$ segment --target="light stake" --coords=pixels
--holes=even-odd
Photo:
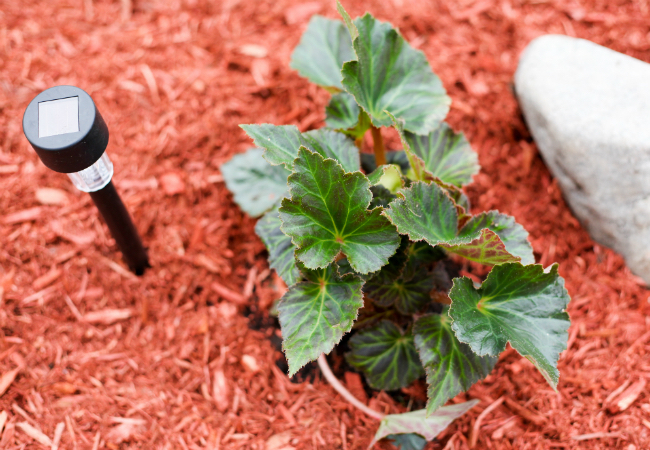
[[[67,174],[77,189],[89,193],[104,220],[108,226],[130,270],[140,276],[149,265],[146,251],[129,214],[111,180],[113,173],[113,165],[105,151],[109,138],[108,128],[91,97],[82,89],[72,86],[56,86],[43,91],[32,100],[26,109],[23,119],[23,130],[26,137],[44,164],[54,171]]]

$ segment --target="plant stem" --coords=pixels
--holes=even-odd
[[[362,411],[369,416],[377,420],[381,421],[385,415],[370,408],[354,397],[339,381],[332,372],[326,360],[325,354],[321,354],[317,360],[320,369],[325,378],[336,391],[354,406]]]
[[[372,138],[373,136],[374,151],[376,166],[378,167],[386,164],[385,150],[381,133],[381,131],[378,127],[371,126]]]

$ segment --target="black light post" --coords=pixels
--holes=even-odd
[[[44,164],[54,171],[67,174],[78,189],[89,193],[109,228],[130,270],[141,276],[149,265],[146,251],[128,212],[111,181],[113,173],[113,165],[105,151],[109,138],[108,128],[90,96],[83,90],[73,86],[56,86],[43,91],[32,100],[26,109],[23,119],[24,134]]]

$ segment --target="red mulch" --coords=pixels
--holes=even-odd
[[[223,184],[218,165],[252,145],[237,125],[243,123],[297,124],[302,130],[322,126],[327,95],[288,68],[289,56],[314,11],[336,18],[333,1],[243,0],[0,0],[0,412],[8,414],[0,449],[43,448],[33,437],[46,442],[60,432],[60,448],[366,449],[377,424],[352,408],[319,378],[293,385],[274,365],[278,354],[267,337],[273,330],[251,330],[247,315],[264,314],[284,287],[268,269],[262,244],[253,234],[254,221],[238,210]],[[647,0],[554,1],[550,0],[386,0],[345,2],[353,16],[368,11],[399,26],[406,38],[425,52],[453,99],[449,122],[467,134],[484,168],[468,192],[477,210],[496,208],[513,215],[529,230],[538,261],[546,265],[558,260],[572,297],[569,350],[561,356],[559,393],[554,392],[530,363],[511,350],[505,353],[491,376],[457,399],[480,398],[480,406],[446,430],[428,449],[467,449],[472,429],[476,428],[479,449],[609,448],[650,449],[650,396],[644,384],[650,377],[650,332],[648,290],[630,273],[619,256],[593,242],[571,214],[532,142],[512,93],[512,80],[519,54],[531,39],[547,32],[583,37],[650,63],[650,14]],[[114,244],[88,196],[75,191],[67,177],[47,170],[22,136],[21,121],[25,106],[39,91],[56,84],[75,84],[92,94],[112,133],[108,151],[116,166],[115,181],[148,246],[153,267],[139,280],[126,272]],[[405,409],[383,392],[369,400],[373,407],[394,413]],[[496,401],[503,401],[477,423],[479,414]],[[634,401],[620,412],[616,408],[625,396]],[[46,187],[63,191],[63,196],[42,191]]]

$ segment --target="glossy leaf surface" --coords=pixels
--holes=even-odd
[[[220,169],[227,187],[233,194],[234,200],[244,212],[253,217],[259,216],[273,207],[288,193],[287,178],[291,173],[283,167],[272,166],[262,158],[263,150],[258,148],[251,148],[244,153],[233,156],[231,160],[223,164]]]
[[[406,315],[415,313],[421,309],[431,300],[430,293],[434,286],[434,280],[429,276],[425,267],[418,267],[416,271],[404,271],[408,258],[406,250],[409,244],[407,239],[403,237],[402,244],[394,256],[389,259],[389,264],[385,266],[368,281],[364,287],[364,293],[376,304],[383,307],[394,305],[399,312]]]
[[[449,316],[453,319],[452,328],[460,342],[466,342],[478,356],[486,355],[497,356],[504,350],[507,342],[537,367],[552,387],[556,388],[559,378],[559,372],[556,366],[560,354],[566,347],[568,336],[569,318],[565,310],[570,299],[564,285],[564,280],[558,275],[556,263],[546,273],[540,264],[524,266],[518,263],[509,263],[494,267],[479,289],[475,288],[472,280],[466,277],[454,279],[454,284],[449,295],[452,300]]]
[[[360,110],[354,98],[349,94],[345,92],[341,92],[332,96],[326,108],[326,116],[325,121],[327,126],[335,130],[354,128],[358,123]]]
[[[294,172],[289,178],[291,199],[284,198],[280,211],[280,217],[283,223],[282,230],[291,237],[293,242],[298,248],[295,255],[310,269],[325,267],[333,261],[340,252],[346,255],[354,270],[363,274],[376,271],[386,264],[399,245],[400,239],[394,227],[381,214],[381,209],[377,208],[370,211],[366,209],[372,198],[369,180],[361,172],[346,173],[336,161],[324,158],[319,154],[302,147],[293,167]]]
[[[349,344],[351,351],[345,355],[349,364],[364,374],[370,386],[375,389],[394,390],[407,386],[424,373],[415,348],[412,335],[403,333],[396,325],[389,321],[385,320],[372,327],[359,331],[350,339]]]
[[[325,158],[331,158],[337,160],[345,170],[350,172],[359,170],[360,166],[359,152],[352,140],[341,133],[331,130],[322,129],[301,133],[295,125],[284,125],[280,126],[269,124],[240,125],[243,130],[253,139],[256,145],[266,150],[264,157],[273,165],[283,164],[290,170],[301,146],[318,153]]]
[[[269,264],[271,268],[275,269],[278,274],[289,287],[300,279],[300,272],[296,266],[296,261],[294,253],[295,249],[289,236],[286,235],[280,230],[281,224],[277,207],[271,211],[265,214],[257,223],[255,227],[256,234],[262,239],[269,253]]]
[[[290,67],[298,71],[300,75],[321,86],[335,90],[343,90],[341,70],[344,62],[355,59],[350,36],[344,24],[339,20],[329,19],[315,14],[311,19],[307,28],[299,44],[292,53]]]
[[[408,188],[401,191],[404,198],[395,200],[390,204],[390,208],[384,211],[384,215],[396,226],[400,234],[407,234],[412,241],[425,240],[430,246],[435,246],[441,243],[449,243],[455,240],[458,229],[458,215],[456,207],[453,201],[438,185],[421,182],[415,182]]]
[[[495,365],[497,358],[488,356],[478,356],[471,349],[469,345],[459,342],[451,328],[451,320],[447,314],[448,307],[444,307],[442,314],[430,314],[422,317],[415,323],[414,334],[415,343],[427,377],[428,391],[427,414],[432,413],[458,394],[467,391],[473,384],[487,376]]]
[[[345,333],[349,332],[363,303],[361,290],[363,281],[354,275],[339,276],[334,265],[323,269],[313,270],[303,269],[302,272],[306,280],[289,288],[278,305],[279,317],[283,339],[283,347],[289,366],[289,375],[293,376],[305,364],[318,358],[321,353],[329,353]]]
[[[386,111],[405,121],[405,129],[420,134],[427,134],[435,129],[444,118],[449,110],[450,100],[439,78],[433,73],[423,52],[411,47],[391,24],[382,22],[367,14],[352,21],[339,3],[338,8],[348,26],[357,58],[344,64],[342,69],[344,89],[355,97],[358,104],[368,113],[374,126],[391,126],[392,122]]]
[[[455,133],[444,121],[439,127],[427,135],[419,135],[406,131],[405,136],[413,152],[423,160],[425,169],[431,174],[444,182],[460,187],[471,182],[472,178],[480,169],[477,155],[472,149],[468,141],[462,133]]]

